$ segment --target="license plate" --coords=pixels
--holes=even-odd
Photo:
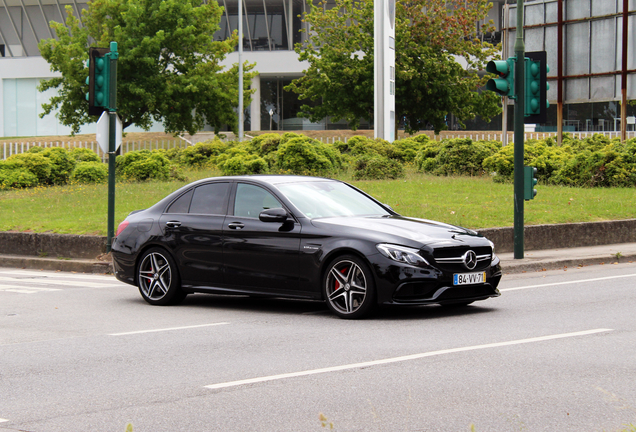
[[[472,273],[454,274],[453,285],[463,285],[484,283],[486,279],[486,275],[485,271],[480,273]]]

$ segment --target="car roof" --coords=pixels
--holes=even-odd
[[[233,176],[227,176],[208,178],[200,180],[194,183],[214,181],[231,181],[250,180],[273,185],[286,183],[309,182],[322,182],[326,181],[333,182],[339,182],[336,180],[326,178],[310,176],[294,175],[287,175],[283,174],[277,175],[270,175],[266,174],[264,175],[255,175]]]

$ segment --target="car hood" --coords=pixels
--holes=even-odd
[[[342,228],[350,231],[351,229],[365,231],[369,234],[373,233],[380,239],[389,236],[399,237],[419,244],[432,244],[447,243],[451,244],[464,243],[473,243],[472,239],[480,239],[479,243],[487,241],[476,232],[468,229],[430,220],[421,219],[398,216],[369,216],[367,217],[345,217],[323,218],[311,220],[314,226],[336,230]]]

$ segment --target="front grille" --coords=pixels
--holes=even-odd
[[[396,291],[394,295],[394,299],[403,301],[414,300],[421,300],[428,299],[434,296],[435,292],[438,290],[439,284],[436,280],[432,282],[412,282],[401,285]]]
[[[472,248],[468,246],[460,246],[458,247],[440,248],[435,250],[433,254],[433,258],[438,268],[443,271],[448,272],[453,272],[482,271],[488,268],[492,260],[492,248],[489,246],[474,247]],[[477,263],[474,269],[468,269],[464,263],[464,256],[470,249],[477,255]]]

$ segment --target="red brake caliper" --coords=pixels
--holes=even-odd
[[[338,280],[335,281],[336,284],[334,288],[334,292],[341,288],[342,286]],[[344,274],[342,275],[346,274],[347,268],[344,268],[340,270],[340,273]]]

